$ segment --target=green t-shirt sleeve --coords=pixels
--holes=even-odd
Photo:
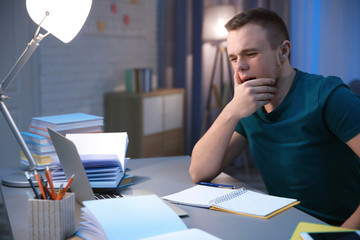
[[[246,136],[243,124],[242,125],[241,121],[239,121],[235,129],[235,132],[240,133],[238,134],[242,134],[241,135],[246,137]]]
[[[360,131],[360,97],[355,94],[338,78],[330,77],[321,89],[320,95],[320,100],[324,105],[324,110],[323,114],[325,122],[327,126],[330,130],[332,132],[345,143],[357,135]]]

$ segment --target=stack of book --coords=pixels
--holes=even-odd
[[[86,160],[81,160],[84,166],[85,172],[89,181],[91,187],[94,191],[99,192],[105,192],[109,190],[109,189],[122,188],[132,185],[133,183],[132,181],[133,175],[127,173],[123,171],[119,164],[113,162],[109,162],[102,160],[104,165],[96,165],[88,164]],[[64,172],[61,166],[57,168],[52,170],[52,180],[53,178],[55,188],[59,188],[62,184],[66,184],[67,180]],[[127,163],[129,159],[126,159]]]
[[[48,164],[54,161],[52,157],[54,154],[55,156],[55,150],[53,144],[51,143],[51,139],[40,135],[29,132],[21,132],[22,136],[28,147],[31,152],[34,159],[39,165]],[[23,151],[22,150],[20,157],[21,157],[21,161],[25,162],[27,165],[27,159]]]
[[[82,113],[73,113],[69,114],[55,115],[50,116],[36,117],[32,118],[31,122],[26,132],[21,132],[22,136],[35,160],[37,164],[37,169],[42,169],[52,164],[55,160],[56,152],[52,143],[47,129],[50,128],[58,132],[63,135],[70,133],[92,133],[103,132],[103,117]],[[21,151],[21,163],[28,166],[28,161],[24,153]]]

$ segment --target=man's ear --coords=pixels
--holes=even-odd
[[[282,60],[284,58],[283,53],[283,51],[281,49],[279,52],[279,59]]]
[[[288,58],[289,57],[291,48],[291,43],[287,40],[285,40],[282,44],[280,49],[279,52],[279,58],[282,63],[286,58]]]
[[[287,58],[288,57],[289,57],[291,49],[291,45],[290,41],[286,40],[285,40],[282,45],[281,51],[280,51],[282,54],[282,56]]]

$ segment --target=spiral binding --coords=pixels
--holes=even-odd
[[[220,204],[220,203],[228,201],[241,195],[247,192],[248,190],[243,187],[233,192],[228,193],[224,195],[210,201],[210,205],[216,204]]]

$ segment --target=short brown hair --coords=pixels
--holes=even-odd
[[[281,17],[274,12],[270,10],[262,8],[253,8],[238,14],[226,23],[225,28],[229,31],[236,30],[249,23],[253,23],[262,27],[267,31],[268,40],[272,49],[276,48],[285,40],[289,40],[289,34],[286,26],[284,22]]]

